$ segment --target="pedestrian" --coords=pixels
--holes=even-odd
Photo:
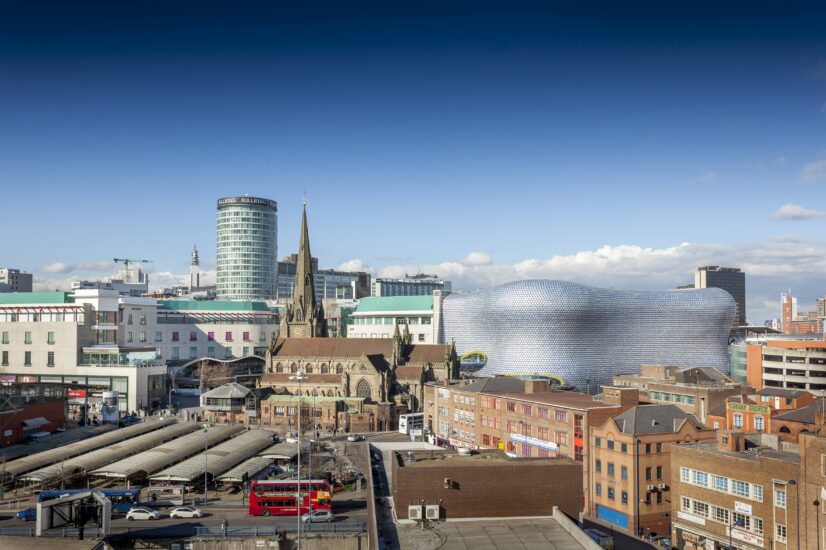
[[[221,525],[222,535],[225,536],[226,536],[227,530],[227,523],[226,519],[223,519]]]

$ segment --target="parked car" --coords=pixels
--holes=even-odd
[[[328,523],[333,522],[335,518],[332,512],[325,510],[319,510],[309,514],[304,514],[301,518],[302,522],[307,523],[315,523],[324,522]]]
[[[160,519],[160,513],[154,510],[149,509],[141,507],[131,508],[127,514],[126,519],[131,521],[134,520],[155,520]]]
[[[365,440],[365,436],[361,435],[353,434],[347,437],[347,440],[350,442],[362,441]]]
[[[36,508],[31,508],[23,510],[16,512],[16,518],[25,521],[36,520]]]
[[[605,533],[596,529],[586,529],[584,532],[602,548],[613,548],[613,540],[612,536]]]
[[[173,509],[170,513],[170,518],[176,519],[179,518],[202,518],[202,513],[200,509],[192,507],[184,507],[178,507]]]

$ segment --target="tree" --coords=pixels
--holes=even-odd
[[[227,364],[223,363],[210,364],[209,360],[202,360],[200,363],[199,373],[201,389],[204,390],[222,385],[234,381],[233,369]]]

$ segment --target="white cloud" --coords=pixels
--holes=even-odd
[[[779,220],[791,220],[795,221],[809,219],[826,217],[826,211],[821,211],[808,209],[798,205],[790,204],[786,204],[778,209],[774,214],[772,218]]]
[[[485,252],[472,252],[467,255],[460,261],[463,265],[470,266],[477,266],[490,265],[492,262],[492,257],[489,253]]]
[[[75,271],[117,272],[117,265],[112,261],[105,261],[80,263],[74,264],[59,261],[43,266],[36,268],[35,272],[48,273],[67,273]]]
[[[366,264],[360,259],[352,259],[343,262],[336,268],[341,271],[362,272],[373,273],[374,269]]]
[[[716,183],[717,177],[717,171],[711,170],[695,178],[695,182],[703,184],[713,185],[712,184]]]
[[[805,164],[800,175],[801,180],[809,182],[817,182],[826,180],[826,158]]]

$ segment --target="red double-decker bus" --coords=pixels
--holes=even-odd
[[[300,506],[296,505],[299,491],[297,480],[286,480],[278,481],[260,480],[251,482],[249,497],[249,514],[256,516],[285,515],[305,514],[309,512],[311,502],[313,510],[331,510],[332,504],[332,493],[330,485],[326,480],[301,480],[300,484],[301,498]]]

